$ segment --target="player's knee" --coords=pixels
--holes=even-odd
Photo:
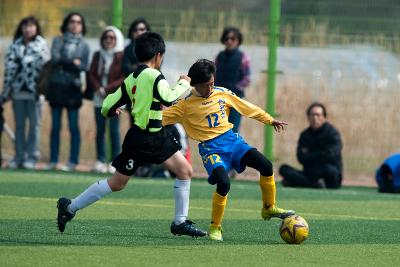
[[[226,196],[229,193],[230,189],[230,181],[228,176],[226,176],[226,179],[220,179],[217,183],[217,189],[216,189],[218,194],[222,196]]]
[[[273,174],[273,166],[271,162],[267,159],[265,159],[262,164],[261,163],[260,169],[259,171],[262,176],[272,176]]]
[[[220,166],[213,170],[209,180],[211,179],[211,180],[215,181],[217,185],[217,190],[216,188],[217,193],[221,195],[222,196],[226,196],[228,193],[230,189],[230,180],[228,175],[224,167]]]
[[[124,175],[120,175],[117,173],[107,181],[109,185],[111,190],[114,192],[120,191],[124,189],[127,184],[129,180],[129,177]]]
[[[109,182],[110,189],[114,192],[120,191],[124,188],[126,184],[119,183],[115,182],[111,182],[110,184]]]
[[[185,167],[179,169],[178,173],[176,173],[177,177],[181,179],[189,179],[191,178],[193,174],[193,170],[192,166],[188,163]]]

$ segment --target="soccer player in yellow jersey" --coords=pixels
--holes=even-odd
[[[209,175],[208,182],[216,187],[212,201],[212,216],[209,233],[209,239],[223,241],[221,224],[227,200],[227,196],[230,189],[230,182],[227,172],[233,167],[239,174],[248,166],[260,171],[260,184],[263,202],[261,215],[264,220],[269,220],[273,217],[284,218],[295,213],[294,211],[281,209],[276,206],[275,196],[276,192],[272,163],[267,159],[256,149],[248,145],[242,137],[231,130],[233,126],[228,120],[230,109],[233,108],[245,116],[273,126],[278,133],[288,124],[273,118],[260,108],[238,97],[228,89],[214,86],[214,81],[216,70],[214,63],[206,59],[202,59],[193,64],[189,70],[188,75],[191,79],[192,90],[190,94],[163,112],[163,125],[182,123],[189,137],[200,142],[198,146],[204,165]]]

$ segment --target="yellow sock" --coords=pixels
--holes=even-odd
[[[212,208],[212,216],[211,225],[214,226],[218,227],[221,226],[222,219],[224,214],[225,207],[227,202],[227,196],[222,196],[220,195],[215,191],[213,195]]]
[[[275,205],[276,191],[274,176],[264,176],[260,175],[260,181],[259,181],[261,189],[263,203],[263,207],[268,208],[271,206]]]

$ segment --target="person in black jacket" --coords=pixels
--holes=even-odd
[[[81,90],[82,82],[80,76],[88,69],[90,52],[88,43],[83,38],[86,32],[86,29],[84,17],[78,12],[70,12],[64,19],[60,28],[62,35],[54,38],[51,49],[52,74],[49,79],[49,89],[47,92],[46,97],[50,104],[52,121],[51,125],[50,144],[50,162],[44,169],[56,169],[59,159],[60,137],[62,122],[62,112],[66,108],[68,117],[70,136],[70,154],[68,163],[60,168],[64,171],[70,171],[75,170],[79,162],[79,155],[81,139],[80,140],[79,117],[79,110],[82,104],[83,95]]]
[[[219,41],[225,46],[224,50],[219,52],[215,60],[216,70],[215,85],[218,86],[224,87],[230,90],[239,97],[242,98],[245,96],[245,89],[250,85],[250,59],[248,55],[239,48],[243,41],[243,36],[239,29],[234,27],[226,27],[223,31]],[[241,114],[232,108],[229,115],[229,122],[233,124],[232,131],[238,134],[241,120]]]
[[[307,110],[307,117],[311,125],[301,133],[298,143],[297,152],[297,159],[303,166],[303,172],[285,164],[280,167],[279,172],[283,179],[282,182],[284,186],[299,187],[307,187],[320,188],[325,186],[327,188],[340,188],[342,180],[342,160],[341,156],[342,144],[340,134],[326,119],[327,114],[325,106],[320,103],[312,103]]]
[[[151,30],[149,23],[142,17],[139,17],[132,22],[129,29],[127,37],[128,38],[130,39],[130,43],[124,50],[124,55],[122,65],[122,70],[125,77],[127,77],[136,70],[137,66],[139,63],[135,53],[135,39],[144,33]]]
[[[143,17],[139,17],[132,22],[129,29],[127,36],[130,40],[130,44],[124,48],[124,53],[122,63],[122,71],[124,76],[127,77],[136,70],[139,63],[135,53],[135,40],[141,35],[146,32],[151,31],[151,28],[148,22]],[[135,123],[133,117],[129,115],[131,126]],[[129,105],[128,103],[127,110],[130,110]]]

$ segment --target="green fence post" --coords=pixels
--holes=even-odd
[[[268,58],[267,81],[267,91],[266,95],[267,99],[266,111],[272,116],[275,117],[275,88],[276,74],[277,54],[277,50],[279,43],[280,21],[281,5],[280,0],[270,0],[269,13],[269,17],[268,21],[269,25],[268,40]],[[264,153],[270,160],[274,160],[274,130],[272,126],[266,125],[264,129],[265,136],[264,147]]]
[[[122,22],[123,4],[123,0],[113,0],[112,9],[112,25],[120,29],[122,28]]]

